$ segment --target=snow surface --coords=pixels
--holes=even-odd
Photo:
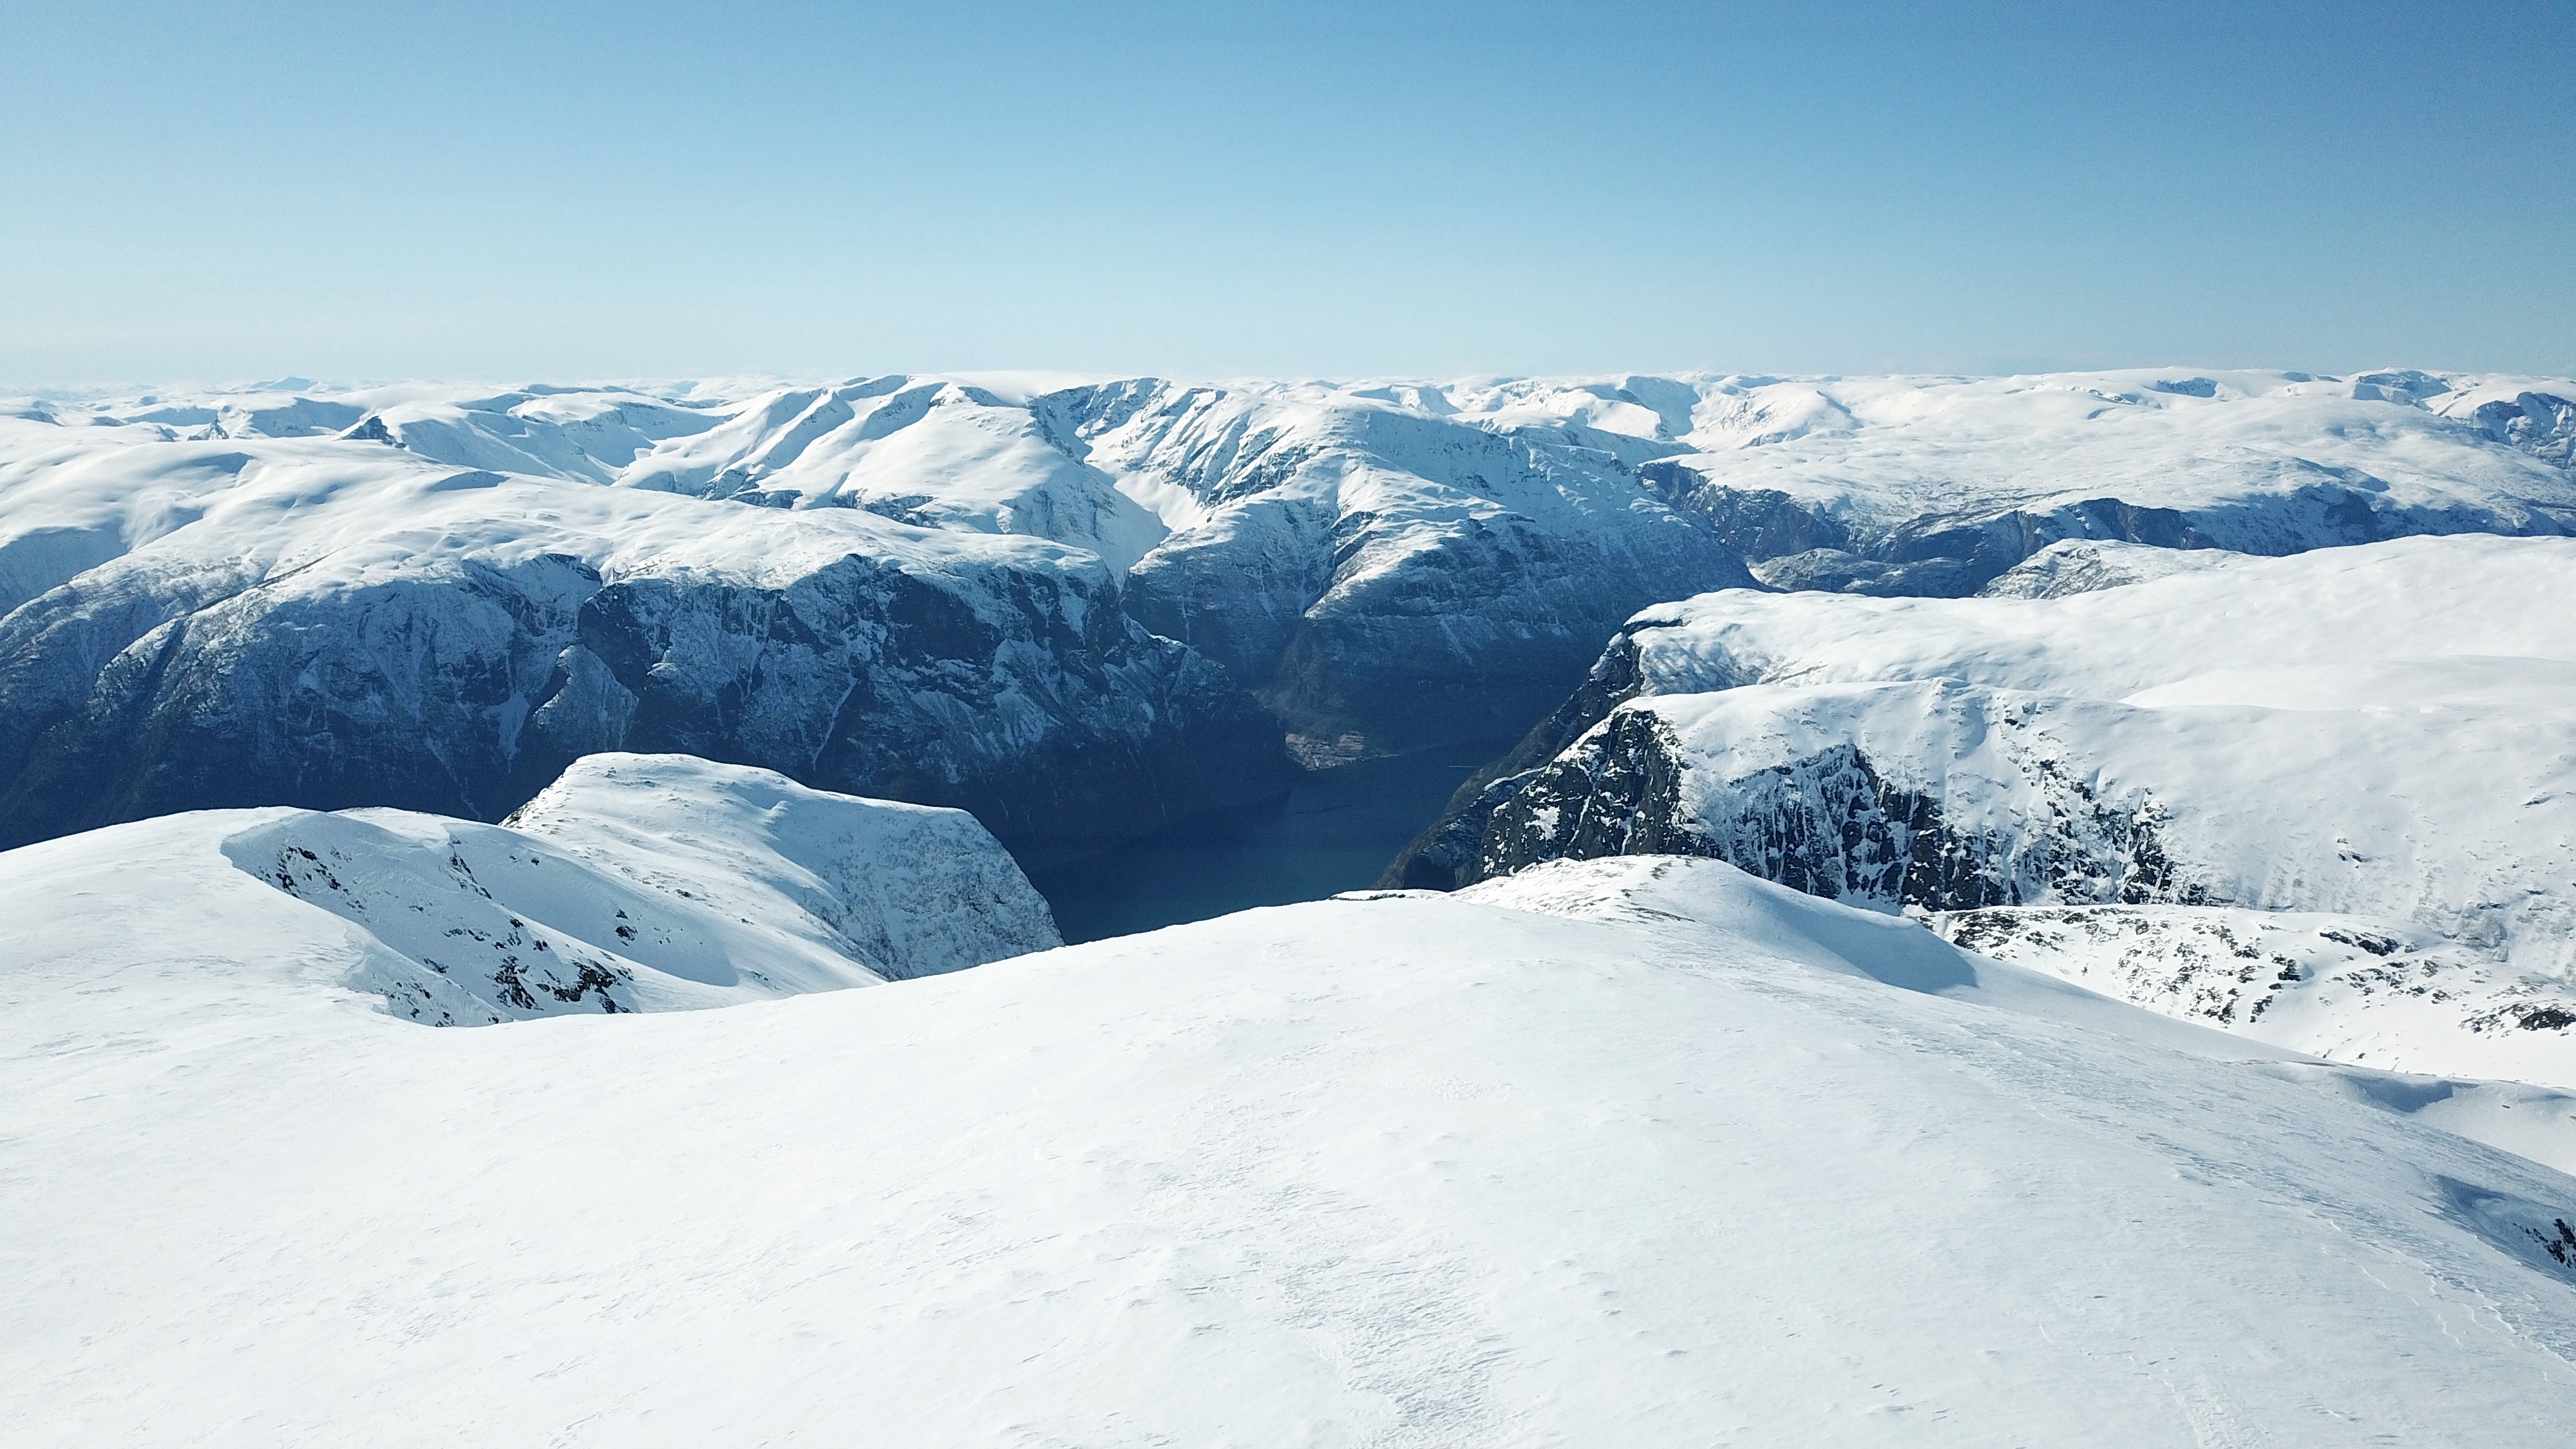
[[[677,756],[597,755],[579,762],[524,810],[511,828],[388,809],[195,811],[101,829],[0,854],[14,972],[101,970],[93,989],[220,1001],[263,989],[333,987],[374,999],[391,1015],[434,1025],[481,1025],[552,1015],[694,1009],[947,971],[1059,944],[1048,908],[994,839],[966,813],[826,794],[762,770]]]
[[[209,919],[188,960],[114,925],[127,900],[72,901],[9,871],[10,904],[54,903],[43,952],[6,961],[0,1017],[0,1435],[13,1444],[828,1443],[1142,1445],[2563,1443],[2576,1400],[2576,1278],[2558,1222],[2576,1215],[2576,1180],[2430,1125],[2437,1093],[2401,1079],[2305,1064],[1952,950],[1918,927],[1795,895],[1710,862],[1625,860],[1546,868],[1454,898],[1408,894],[1266,910],[885,987],[664,1016],[571,1016],[469,1032],[427,1031],[254,960],[282,917]]]
[[[1728,859],[1778,857],[1781,823],[1840,789],[1924,798],[1967,869],[1934,894],[1974,881],[1983,899],[1927,899],[1854,855],[1819,887],[1872,906],[2158,906],[2058,932],[2056,947],[2019,935],[2021,958],[2141,1000],[2250,1030],[2255,997],[2276,989],[2282,960],[2229,982],[2200,1007],[2170,977],[2189,938],[2244,926],[2246,910],[2336,913],[2347,930],[2404,942],[2405,962],[2310,959],[2316,946],[2246,946],[2266,961],[2287,951],[2312,984],[2281,999],[2263,1030],[2306,1050],[2435,1072],[2576,1084],[2576,735],[2576,541],[2467,536],[2414,539],[2207,567],[2061,597],[1938,600],[1725,591],[1641,614],[1629,626],[1642,692],[1559,757],[1578,786],[1630,716],[1650,715],[1679,773],[1675,818]],[[1568,830],[1567,810],[1611,809],[1537,790],[1514,829],[1542,838]],[[2121,962],[2141,930],[2156,942],[2144,957]],[[2241,908],[2194,918],[2186,907]]]

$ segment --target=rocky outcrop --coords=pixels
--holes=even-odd
[[[2024,813],[2017,829],[1980,828],[1952,820],[1942,791],[1896,784],[1858,744],[1842,743],[1742,775],[1692,778],[1693,758],[1664,716],[1648,708],[1617,709],[1573,747],[1525,777],[1495,804],[1459,883],[1504,876],[1545,860],[1652,854],[1713,858],[1808,894],[1878,909],[1960,910],[2033,901],[2204,901],[2206,888],[2177,878],[2158,838],[2159,808],[2150,794],[2114,804],[2027,742],[2016,747],[2043,812]],[[2027,727],[2027,717],[2007,709],[1980,723],[2006,733]]]
[[[2486,435],[2563,469],[2576,469],[2576,401],[2552,394],[2523,391],[2508,399],[2500,398],[2479,403],[2466,414]]]

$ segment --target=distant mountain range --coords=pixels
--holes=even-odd
[[[273,386],[8,401],[0,422],[0,841],[207,804],[389,805],[494,819],[591,750],[684,750],[865,794],[968,807],[1020,851],[1074,852],[1282,787],[1286,751],[1309,764],[1521,733],[1558,703],[1630,613],[1723,586],[1968,594],[2063,537],[2276,554],[2411,534],[2576,532],[2576,382],[2394,371],[2353,376],[2153,370],[2001,379],[1686,377],[1204,385],[1046,376],[890,377],[826,385]]]

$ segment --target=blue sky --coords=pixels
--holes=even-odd
[[[1523,5],[77,4],[16,0],[0,12],[0,384],[325,376],[651,376],[1041,367],[1204,376],[1639,370],[2002,371],[2105,365],[2428,366],[2576,372],[2576,4],[1848,6]]]

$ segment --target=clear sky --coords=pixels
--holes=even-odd
[[[533,378],[1040,367],[1203,376],[1652,370],[2009,371],[2122,364],[2576,369],[2576,2],[2010,5],[1291,4],[234,3],[0,3],[0,385],[211,380],[264,376]]]

